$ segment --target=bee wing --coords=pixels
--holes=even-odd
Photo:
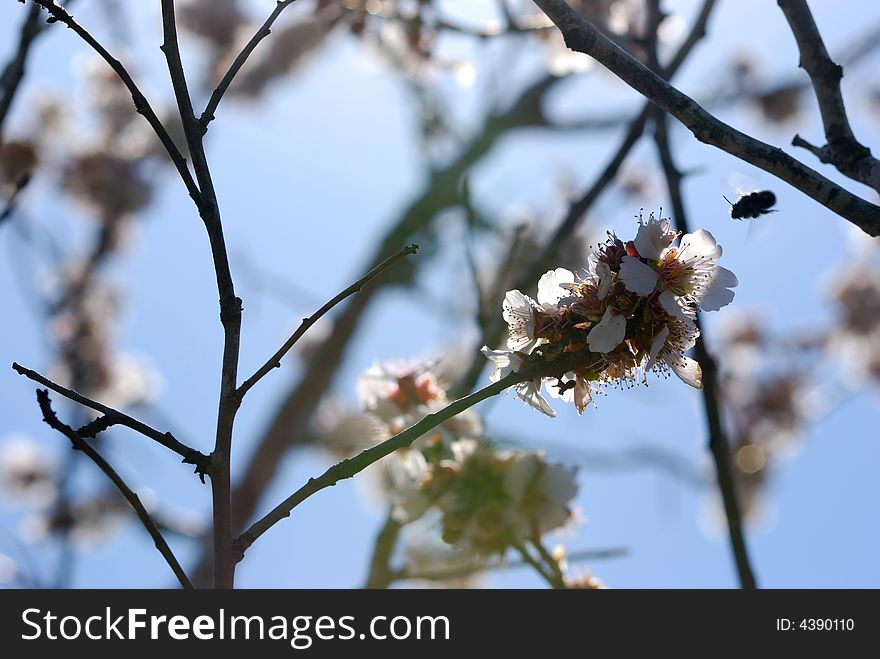
[[[734,171],[729,174],[726,180],[727,185],[737,192],[741,196],[747,195],[758,190],[758,182],[754,179],[738,171]]]

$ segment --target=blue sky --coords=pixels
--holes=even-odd
[[[242,275],[237,283],[245,303],[241,370],[250,372],[272,352],[313,304],[334,294],[360,274],[377,238],[423,183],[416,118],[406,90],[378,60],[351,38],[339,33],[294,77],[274,87],[261,104],[225,103],[211,129],[210,153],[234,269],[249,259],[307,289],[310,299],[259,299]],[[826,287],[852,254],[847,223],[793,189],[727,155],[700,144],[677,125],[672,131],[681,166],[699,171],[684,184],[693,226],[710,229],[724,248],[723,265],[736,271],[740,281],[734,305],[706,319],[710,338],[728,317],[757,308],[778,328],[809,327],[830,321]],[[767,491],[773,519],[748,533],[759,583],[769,587],[880,587],[880,535],[873,510],[880,497],[876,473],[880,452],[873,427],[879,410],[876,392],[871,390],[807,431],[802,451],[779,470]],[[181,186],[170,173],[161,195],[143,216],[125,252],[108,273],[129,295],[119,327],[119,344],[127,352],[149,355],[164,380],[159,406],[188,440],[207,452],[214,422],[221,340],[213,272],[203,228]],[[705,528],[706,495],[652,469],[610,474],[582,468],[577,504],[585,521],[563,539],[571,549],[627,546],[631,555],[587,566],[611,587],[730,587],[737,583],[724,535]],[[259,541],[238,571],[238,585],[257,587],[347,587],[361,584],[383,510],[362,483],[349,481],[317,495]],[[669,450],[696,466],[707,460],[699,394],[672,380],[626,392],[615,391],[581,417],[557,404],[559,416],[551,421],[508,397],[484,405],[489,433],[512,434],[542,444],[612,449],[645,441]],[[483,207],[501,216],[518,207],[560,207],[554,195],[561,174],[583,187],[590,183],[619,139],[615,132],[555,134],[525,131],[509,135],[473,173],[474,196]],[[711,87],[732,54],[752,53],[768,77],[795,70],[799,56],[776,3],[722,0],[710,26],[710,36],[678,77],[679,87],[694,96]],[[333,390],[354,402],[356,376],[373,361],[435,355],[474,330],[439,321],[428,300],[399,291],[383,294],[367,316]],[[152,587],[170,584],[170,575],[141,528],[130,523],[109,542],[78,555],[74,585]],[[154,488],[165,503],[208,512],[211,493],[162,449],[128,432],[114,435],[110,459],[132,484]],[[0,259],[0,294],[6,307],[0,365],[17,361],[44,370],[50,365],[43,329],[16,287],[10,259]],[[59,30],[39,45],[10,130],[28,125],[24,110],[42,88],[74,89],[76,64],[88,51],[70,32]],[[61,454],[67,446],[41,423],[31,386],[10,371],[0,371],[0,438],[15,433],[29,434]],[[159,42],[157,3],[131,3],[129,48],[153,97],[170,99]],[[728,219],[724,180],[736,170],[776,190],[780,212],[770,217],[760,235],[746,241],[746,226]],[[237,420],[234,461],[239,467],[298,371],[292,358],[250,395]],[[603,114],[610,109],[640,107],[639,97],[602,71],[567,84],[554,100],[558,111]],[[880,6],[854,0],[810,3],[832,54],[841,52],[859,31],[880,21]],[[787,146],[794,131],[818,141],[821,125],[810,98],[800,118],[780,128],[769,127],[746,105],[719,110],[720,118],[821,168],[810,155]],[[880,144],[880,127],[860,91],[877,81],[874,56],[846,73],[844,84],[855,132],[868,145]],[[260,509],[265,510],[329,464],[324,454],[299,451],[287,456]],[[453,235],[434,263],[424,270],[422,285],[453,299],[469,285]],[[601,199],[589,220],[595,229],[632,233],[634,202],[612,191]],[[540,580],[524,569],[491,574],[491,586],[540,587]],[[46,196],[27,202],[48,221],[62,221],[72,207]],[[24,9],[12,0],[0,4],[0,31],[10,35]],[[0,499],[0,528],[17,529],[23,512],[13,502]],[[475,92],[463,91],[454,99],[467,125],[480,101]],[[655,166],[652,145],[648,139],[629,156],[629,165]],[[527,79],[536,61],[527,54],[507,74],[518,82]],[[86,25],[102,24],[93,2],[82,0],[77,16]],[[480,51],[481,72],[510,53],[491,46]],[[185,564],[193,557],[192,545],[176,540],[172,546]],[[669,206],[659,178],[648,206]],[[691,16],[695,2],[666,3]],[[81,466],[84,482],[98,477],[90,465]],[[200,51],[189,47],[184,53],[196,67]],[[254,2],[255,17],[275,2]],[[16,555],[2,533],[0,552]],[[449,3],[450,11],[465,11],[462,1]],[[827,167],[822,174],[843,180]]]

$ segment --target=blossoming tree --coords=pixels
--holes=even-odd
[[[250,3],[234,0],[159,0],[162,49],[174,103],[155,105],[132,62],[72,13],[88,2],[33,0],[6,13],[19,17],[18,44],[2,75],[0,106],[0,230],[17,231],[30,250],[47,252],[53,282],[47,293],[33,295],[51,333],[52,372],[13,363],[14,371],[39,385],[36,408],[15,415],[34,414],[100,470],[109,485],[82,499],[70,479],[76,462],[47,458],[35,444],[17,437],[0,456],[4,486],[40,511],[29,523],[29,540],[54,538],[62,549],[58,585],[82,538],[99,539],[134,512],[181,587],[231,588],[261,538],[306,502],[319,507],[322,491],[352,477],[369,484],[388,514],[371,550],[365,586],[376,588],[414,581],[473,585],[481,575],[518,564],[554,588],[597,588],[603,584],[576,563],[624,553],[616,549],[575,552],[558,540],[583,525],[577,504],[579,471],[535,442],[515,446],[484,418],[480,403],[509,391],[546,417],[558,416],[548,397],[571,404],[584,422],[603,413],[600,395],[625,399],[658,377],[677,376],[681,390],[699,389],[712,474],[692,476],[701,486],[717,491],[740,586],[757,586],[744,528],[757,506],[762,484],[804,427],[820,415],[804,403],[820,356],[859,373],[860,382],[877,381],[880,361],[880,274],[872,249],[833,290],[840,322],[819,332],[779,332],[746,322],[710,351],[705,338],[704,311],[727,315],[739,284],[715,236],[730,220],[723,211],[700,212],[700,227],[691,224],[672,134],[675,119],[689,131],[685,143],[710,146],[765,172],[773,187],[784,182],[829,216],[874,240],[880,233],[880,207],[842,184],[851,180],[880,193],[880,165],[850,126],[840,84],[843,69],[831,59],[806,0],[779,1],[808,78],[757,89],[751,63],[740,60],[720,91],[699,102],[671,82],[704,37],[719,0],[702,0],[689,23],[658,0],[486,2],[457,15],[446,1],[279,0],[253,30]],[[295,79],[310,56],[333,50],[341,34],[374,51],[411,91],[420,121],[420,148],[428,164],[424,188],[379,238],[360,279],[314,308],[277,348],[248,371],[241,282],[266,264],[236,267],[220,179],[208,145],[227,103],[261,97]],[[119,294],[107,277],[104,264],[119,255],[134,219],[153,203],[168,172],[176,175],[190,202],[174,214],[199,219],[207,236],[223,341],[218,355],[219,391],[210,439],[193,440],[155,412],[152,369],[113,345]],[[459,326],[476,321],[478,339],[455,347],[461,357],[374,363],[357,380],[357,410],[331,397],[331,383],[379,291],[399,284],[417,290],[431,261],[452,247],[463,253],[476,310],[440,309]],[[520,222],[498,222],[482,209],[472,181],[502,138],[523,128],[591,134],[623,127],[623,140],[592,184],[565,204],[561,220],[535,230]],[[32,121],[11,138],[5,123],[42,36],[72,39],[95,57],[85,68],[95,138],[78,141],[65,101],[45,96],[19,108]],[[115,430],[134,432],[170,451],[211,488],[210,523],[200,523],[133,487],[107,456]],[[494,55],[460,57],[460,45],[517,43],[540,56],[539,72],[524,86],[502,57],[495,73],[506,103],[488,109],[469,139],[461,139],[444,87],[468,88]],[[804,161],[719,119],[712,104],[753,103],[774,123],[800,111],[799,96],[813,89],[827,144],[817,147],[796,135],[793,145],[808,153]],[[598,75],[597,63],[642,97],[640,109],[626,122],[617,115],[564,119],[547,110],[560,81]],[[297,356],[298,377],[245,459],[238,451],[237,417],[271,373]],[[29,218],[42,176],[98,222],[85,250]],[[294,446],[316,446],[335,459],[331,466],[267,507],[262,499]],[[583,222],[605,190],[616,187],[624,193],[628,223],[618,230]],[[659,168],[628,178],[622,163],[650,126]],[[200,82],[184,64],[188,37],[198,38],[206,64]],[[0,578],[46,585],[1,553]],[[188,537],[196,555],[190,566],[178,559],[169,535]],[[847,66],[869,55],[878,40],[869,35],[847,58]],[[662,181],[666,193],[645,192],[652,172]],[[809,165],[809,157],[837,171],[832,180]],[[653,210],[632,217],[637,198]],[[254,193],[250,213],[260,214],[261,193]],[[460,236],[450,230],[449,215],[462,221]],[[315,274],[297,271],[286,274],[307,282]],[[425,292],[422,306],[441,308]]]

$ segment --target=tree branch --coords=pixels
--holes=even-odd
[[[179,51],[174,4],[174,0],[161,0],[164,40],[162,47],[167,63],[201,195],[198,208],[209,238],[219,295],[220,315],[224,336],[218,416],[211,474],[213,511],[214,571],[214,588],[232,589],[236,562],[233,558],[233,541],[231,523],[231,503],[230,460],[234,420],[241,401],[236,395],[241,326],[242,302],[235,292],[216,194],[203,142],[204,132],[195,116]]]
[[[741,512],[737,497],[730,456],[729,442],[721,420],[721,414],[717,388],[717,364],[706,348],[704,332],[698,314],[695,322],[700,332],[696,340],[695,355],[702,372],[702,395],[709,436],[709,447],[714,459],[719,489],[722,496],[731,546],[735,561],[741,587],[747,589],[756,589],[756,582],[749,558],[743,528]],[[659,157],[665,176],[672,205],[676,228],[683,233],[689,232],[681,186],[682,176],[674,162],[669,144],[666,114],[657,112],[655,140]]]
[[[54,382],[37,372],[14,362],[11,367],[19,374],[50,389],[72,401],[89,408],[103,415],[78,431],[82,436],[91,437],[113,425],[122,425],[158,443],[181,456],[183,463],[195,465],[195,471],[204,483],[204,475],[210,472],[211,464],[209,457],[177,440],[170,432],[162,432],[121,412],[102,404]]]
[[[201,202],[201,194],[188,168],[186,161],[148,101],[122,63],[111,55],[90,33],[75,21],[65,8],[59,5],[53,0],[32,0],[48,11],[53,19],[63,23],[72,30],[100,55],[113,69],[130,92],[136,109],[149,123],[165,148],[185,185],[190,196],[198,207]]]
[[[132,507],[144,527],[153,539],[157,549],[171,568],[180,583],[181,587],[185,589],[194,589],[192,584],[164,539],[154,521],[137,496],[97,450],[70,427],[60,421],[52,409],[48,391],[37,389],[37,399],[45,421],[50,427],[63,434],[70,440],[73,448],[86,454],[113,483]]]
[[[872,236],[880,235],[880,208],[856,196],[824,177],[778,148],[759,141],[718,120],[692,99],[668,83],[610,40],[569,6],[564,0],[534,0],[560,29],[569,48],[590,55],[631,87],[683,123],[699,141],[712,145],[770,173],[801,191]]]
[[[812,84],[819,107],[827,143],[825,147],[813,147],[796,135],[792,145],[806,148],[815,154],[821,162],[833,164],[841,173],[880,192],[880,161],[873,157],[869,148],[858,142],[852,131],[847,115],[840,84],[843,76],[843,68],[831,60],[810,10],[805,0],[778,0],[778,4],[784,13],[797,43],[800,54],[799,66],[806,71]]]
[[[278,0],[274,10],[245,46],[232,63],[229,68],[212,94],[206,107],[198,121],[202,132],[206,132],[210,123],[214,120],[217,108],[224,95],[235,77],[261,41],[270,35],[272,25],[286,8],[293,4],[297,0]]]
[[[312,315],[304,319],[298,328],[273,356],[250,377],[239,386],[236,394],[240,401],[253,386],[275,368],[280,368],[282,359],[311,326],[338,304],[350,296],[362,291],[364,286],[394,265],[405,256],[417,253],[419,246],[414,244],[405,247],[383,261],[371,270],[363,277],[331,299]]]

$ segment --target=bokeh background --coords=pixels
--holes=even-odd
[[[237,284],[244,306],[242,372],[254,370],[310,311],[362,274],[384,230],[425,186],[429,164],[451,158],[491,112],[501,109],[563,52],[527,34],[480,39],[441,31],[433,48],[436,61],[414,74],[388,60],[389,29],[370,39],[340,27],[252,98],[239,95],[225,100],[210,131],[209,150]],[[581,564],[610,587],[733,587],[737,580],[711,480],[701,398],[678,381],[653,378],[648,387],[612,392],[582,416],[557,402],[557,419],[546,418],[507,395],[479,406],[491,436],[546,450],[554,459],[579,464],[578,523],[558,539],[571,550],[626,547],[624,557]],[[877,385],[832,350],[806,356],[811,372],[800,402],[809,413],[765,475],[748,519],[748,542],[759,583],[767,587],[879,587]],[[806,196],[723,153],[700,144],[674,122],[672,132],[692,225],[710,230],[724,247],[722,263],[740,277],[734,304],[705,318],[709,346],[719,353],[731,325],[747,315],[780,341],[834,330],[841,322],[833,291],[853,264],[876,257],[876,245]],[[113,333],[117,351],[149,364],[153,386],[142,415],[208,453],[213,437],[222,339],[210,253],[201,223],[172,169],[156,171],[154,195],[126,232],[120,250],[102,270],[124,299]],[[819,142],[822,127],[809,88],[776,113],[749,91],[805,81],[791,33],[775,2],[720,0],[707,34],[675,82],[738,129],[783,148],[874,202],[876,196],[788,145],[795,132]],[[356,407],[356,377],[375,361],[452,356],[466,365],[479,347],[462,212],[452,210],[434,219],[438,237],[412,285],[382,291],[363,319],[331,388],[335,397]],[[581,125],[510,130],[468,173],[474,202],[502,237],[520,223],[545,236],[565,213],[567,195],[589,186],[621,139],[625,124],[599,128]],[[362,584],[385,505],[366,476],[321,492],[260,540],[237,571],[241,587],[353,587]],[[27,240],[9,224],[0,227],[0,298],[3,302],[0,383],[0,449],[28,437],[59,464],[65,462],[69,445],[41,422],[32,384],[7,368],[13,361],[51,372],[56,356],[41,300],[56,275],[35,256]],[[72,143],[88,141],[91,108],[83,87],[96,58],[72,32],[54,27],[35,47],[21,93],[4,130],[6,140],[40,131],[35,107],[51,94],[68,109]],[[151,98],[171,107],[157,2],[79,0],[73,14],[115,52],[123,53]],[[78,587],[166,587],[173,579],[141,527],[126,519],[74,551],[67,585]],[[208,519],[211,492],[161,447],[121,429],[105,445],[105,454],[133,486],[150,488],[164,509],[195,525]],[[650,136],[633,149],[617,182],[597,202],[570,249],[575,254],[609,230],[633,236],[636,213],[670,206]],[[640,97],[596,65],[578,59],[575,73],[555,86],[544,107],[554,123],[576,123],[582,118],[629,118],[642,106]],[[0,496],[0,545],[7,571],[53,585],[60,555],[57,541],[35,538],[33,528],[40,509],[5,490]],[[23,194],[18,223],[36,222],[71,251],[86,248],[94,230],[93,214],[59,191],[58,177],[37,175]],[[236,421],[233,479],[302,369],[294,354],[249,396]],[[810,3],[832,57],[842,57],[880,25],[880,5],[859,0],[815,0]],[[879,51],[868,50],[846,67],[843,88],[855,133],[865,145],[880,145]],[[330,453],[315,446],[290,450],[259,504],[263,512],[332,463]],[[731,174],[749,177],[777,194],[779,212],[761,219],[753,229],[728,217]],[[440,3],[448,19],[478,28],[497,17],[496,3],[485,0],[450,0]],[[205,40],[183,30],[184,56],[194,82],[208,78],[214,55]],[[666,1],[666,54],[683,38],[699,2]],[[0,3],[0,59],[10,56],[26,7],[10,0]],[[436,97],[451,134],[425,143],[419,86]],[[526,569],[492,570],[481,583],[494,587],[540,587],[542,581]],[[504,256],[505,241],[490,233],[478,238],[478,262],[489,270]],[[73,472],[71,489],[81,496],[105,485],[93,465],[83,462]],[[174,535],[169,541],[185,566],[198,559],[198,541]],[[270,13],[275,1],[249,0],[238,4],[254,24]],[[302,0],[280,19],[277,33],[307,16],[315,3]]]

